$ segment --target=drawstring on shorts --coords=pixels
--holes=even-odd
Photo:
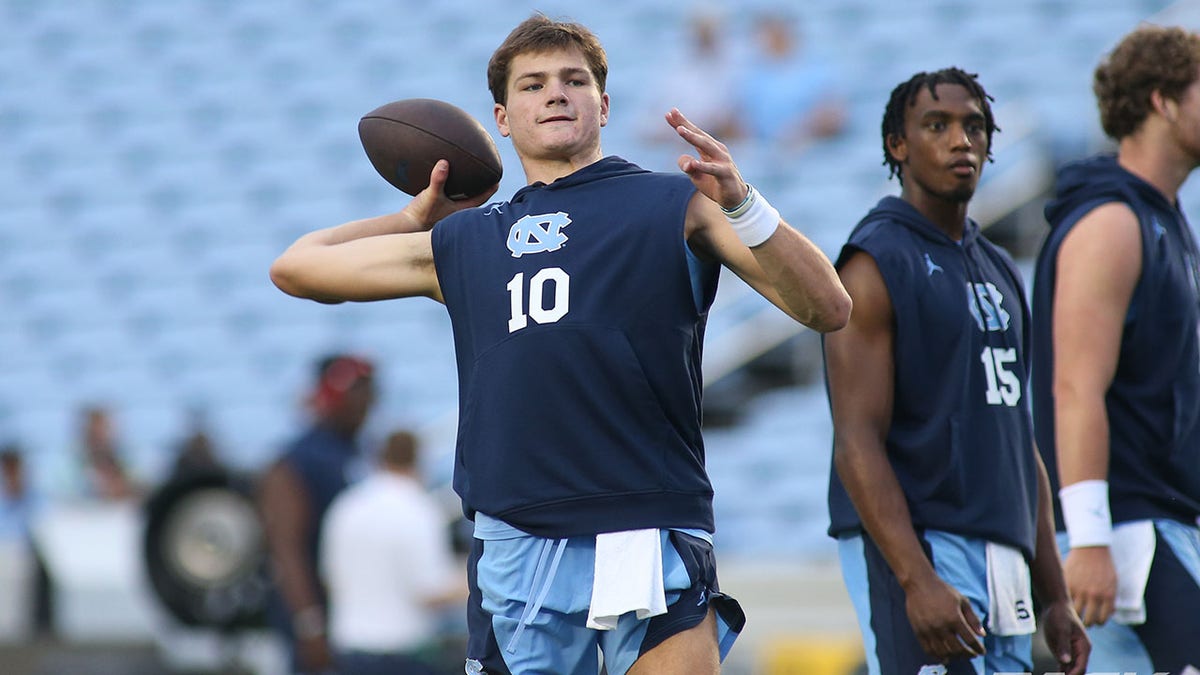
[[[564,538],[557,540],[548,539],[544,541],[542,549],[534,574],[531,591],[529,597],[533,602],[527,603],[519,624],[513,634],[506,647],[506,652],[515,653],[518,641],[526,626],[532,624],[550,591],[556,572],[567,545],[568,539]],[[542,580],[543,571],[552,548],[555,548],[554,556]],[[535,600],[534,592],[538,593]]]

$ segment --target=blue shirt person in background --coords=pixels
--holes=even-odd
[[[805,50],[804,38],[797,18],[785,12],[771,12],[756,17],[754,25],[756,50],[737,78],[738,133],[766,147],[777,147],[794,151],[807,143],[836,136],[845,129],[847,114],[838,84],[837,73],[832,64]]]
[[[37,505],[31,484],[25,471],[25,465],[20,449],[15,445],[9,444],[0,449],[0,539],[12,541],[19,540],[28,541],[31,535],[31,524]]]
[[[1068,587],[1094,644],[1093,671],[1152,672],[1182,672],[1186,665],[1200,666],[1200,434],[1200,250],[1178,202],[1177,191],[1200,162],[1200,35],[1177,28],[1146,26],[1129,33],[1096,69],[1093,84],[1104,131],[1119,144],[1116,156],[1102,155],[1071,163],[1060,170],[1055,198],[1045,208],[1051,230],[1038,257],[1034,290],[1034,413],[1038,443],[1060,501],[1056,514]]]
[[[327,599],[318,575],[318,554],[323,516],[336,496],[351,482],[353,469],[360,465],[358,435],[375,400],[374,365],[355,355],[337,354],[320,360],[309,402],[314,421],[265,471],[258,486],[258,497],[274,585],[267,618],[289,649],[294,673],[329,673],[334,663],[327,635]]]
[[[834,426],[834,456],[829,495],[832,535],[837,536],[844,577],[859,619],[871,674],[1031,672],[1034,594],[1041,605],[1044,634],[1055,658],[1072,675],[1086,672],[1088,641],[1067,595],[1053,535],[1049,486],[1034,443],[1026,393],[1028,313],[1021,278],[1009,255],[985,239],[967,213],[996,130],[988,96],[973,74],[949,67],[932,73],[919,73],[893,90],[883,121],[884,157],[901,184],[901,197],[885,197],[854,229],[836,264],[855,306],[848,326],[824,339],[827,381]]]
[[[0,565],[8,566],[8,580],[20,579],[25,588],[10,588],[14,593],[14,597],[4,597],[11,610],[14,606],[27,613],[25,617],[35,632],[52,628],[53,617],[52,590],[46,567],[35,542],[33,532],[39,512],[43,504],[43,497],[35,489],[27,471],[22,449],[17,444],[9,444],[0,449],[0,548],[5,556],[16,556],[0,560]]]

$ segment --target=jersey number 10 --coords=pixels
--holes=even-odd
[[[506,287],[510,296],[511,315],[508,324],[508,331],[512,333],[527,327],[530,317],[538,324],[555,323],[569,312],[569,277],[565,271],[557,266],[540,270],[530,278],[528,285],[528,310],[525,309],[525,273],[517,273],[508,283]],[[549,307],[544,306],[547,282],[553,282],[553,300]]]

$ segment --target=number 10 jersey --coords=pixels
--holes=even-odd
[[[457,213],[438,223],[432,233],[435,268],[453,329],[459,381],[459,418],[454,484],[469,518],[478,510],[535,535],[554,538],[642,528],[697,528],[713,532],[712,491],[705,469],[701,429],[701,349],[707,311],[716,290],[718,265],[700,262],[687,250],[683,222],[694,188],[686,175],[650,172],[610,156],[548,185],[536,183],[520,189],[511,200]]]

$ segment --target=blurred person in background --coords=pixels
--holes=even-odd
[[[49,630],[52,626],[52,588],[45,564],[34,540],[33,533],[34,522],[43,502],[35,491],[27,472],[22,450],[15,444],[9,444],[0,449],[0,544],[8,543],[27,550],[32,562],[32,581],[30,591],[32,595],[32,622],[36,631]]]
[[[678,138],[674,130],[661,122],[659,111],[674,107],[688,111],[689,119],[716,138],[727,142],[740,137],[734,91],[735,60],[728,42],[729,23],[713,8],[699,8],[689,18],[687,24],[687,43],[681,53],[661,69],[661,77],[652,90],[650,112],[642,117],[642,136],[656,143],[677,143]]]
[[[1033,300],[1035,322],[1033,390],[1037,441],[1060,499],[1055,512],[1068,587],[1093,642],[1092,671],[1181,673],[1187,665],[1200,668],[1200,306],[1200,251],[1177,199],[1178,190],[1200,162],[1200,35],[1178,28],[1143,26],[1124,37],[1095,70],[1093,86],[1104,132],[1119,144],[1116,155],[1103,154],[1066,165],[1059,172],[1055,198],[1045,206],[1050,232],[1037,259]]]
[[[311,425],[266,469],[259,483],[258,498],[274,585],[268,620],[290,650],[294,672],[306,674],[332,672],[334,663],[327,636],[327,600],[318,576],[318,549],[323,518],[334,498],[351,482],[359,457],[358,435],[376,398],[372,363],[352,355],[335,355],[320,360],[309,402],[313,418]]]
[[[845,129],[847,112],[839,91],[837,75],[832,65],[806,52],[798,18],[786,12],[771,12],[758,15],[754,27],[757,51],[735,77],[736,88],[734,99],[737,103],[735,135],[747,137],[764,148],[786,149],[793,152],[811,142],[836,136]]]
[[[1036,595],[1044,637],[1061,668],[1074,675],[1086,672],[1088,640],[1067,594],[1053,533],[1049,484],[1035,447],[1026,391],[1029,314],[1019,271],[1007,253],[986,239],[967,213],[996,130],[989,96],[973,74],[949,68],[916,75],[893,89],[882,123],[884,159],[901,184],[901,195],[885,197],[855,227],[835,264],[855,306],[847,328],[824,336],[826,372],[834,429],[834,453],[829,492],[830,534],[836,537],[845,582],[859,619],[871,675],[991,674],[997,672],[1031,672]]]
[[[345,675],[431,675],[436,671],[429,665],[441,657],[438,642],[442,609],[463,603],[468,595],[464,569],[455,560],[450,539],[450,520],[421,482],[417,439],[410,431],[393,431],[380,450],[375,471],[364,480],[346,489],[334,500],[325,517],[320,548],[321,573],[329,596],[330,642],[335,651],[338,668]]]
[[[200,410],[192,410],[189,416],[189,426],[184,436],[177,444],[171,478],[175,479],[198,474],[206,474],[224,471],[224,466],[218,455],[210,433],[205,413]]]
[[[495,123],[519,156],[527,183],[510,200],[479,208],[497,188],[456,203],[444,195],[449,163],[437,161],[427,187],[400,211],[304,234],[270,268],[273,281],[288,294],[328,303],[422,296],[444,302],[452,321],[462,404],[453,484],[476,528],[469,563],[467,673],[595,673],[600,652],[608,673],[716,673],[745,620],[738,602],[718,590],[711,485],[705,468],[701,423],[701,342],[723,264],[790,318],[819,331],[843,326],[851,305],[827,257],[744,181],[727,148],[674,109],[663,116],[692,153],[677,158],[679,172],[654,173],[601,151],[601,133],[609,118],[608,63],[602,44],[587,27],[536,14],[515,27],[493,54],[487,70]]]
[[[0,449],[0,539],[9,540],[29,540],[31,524],[37,504],[25,470],[25,464],[20,448],[14,444],[9,444]]]
[[[116,426],[110,409],[100,405],[90,405],[81,410],[81,445],[84,479],[83,491],[85,497],[107,501],[125,501],[139,496],[142,491],[125,466],[117,438]]]

